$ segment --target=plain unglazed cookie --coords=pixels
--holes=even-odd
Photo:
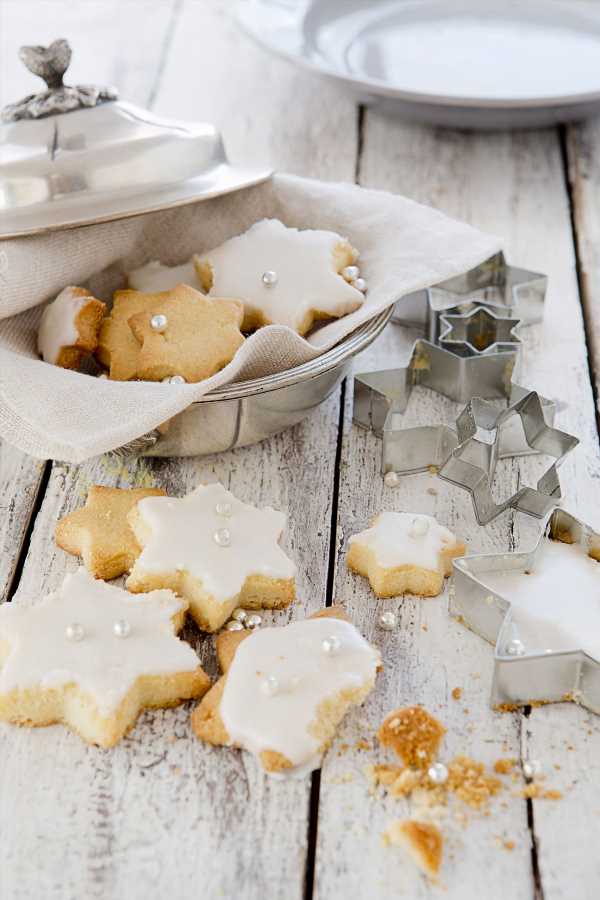
[[[96,350],[101,323],[105,315],[106,307],[104,303],[96,298],[85,288],[74,286],[68,286],[62,290],[54,300],[45,307],[39,325],[37,342],[39,355],[47,362],[69,369],[77,369],[85,356]]]
[[[155,307],[160,304],[160,295],[130,290],[115,291],[111,313],[104,319],[100,331],[96,355],[101,364],[109,370],[109,377],[114,380],[124,381],[136,379],[140,347],[129,326],[128,319],[139,312],[145,311],[151,316]]]
[[[187,285],[180,284],[172,290],[152,295],[157,300],[151,312],[139,312],[129,317],[128,324],[140,347],[137,363],[137,377],[144,380],[159,381],[178,374],[190,383],[202,381],[224,368],[232,359],[245,340],[240,330],[243,318],[243,307],[241,302],[233,299],[209,298]]]
[[[245,233],[232,238],[208,253],[195,257],[197,271],[203,289],[211,296],[242,298],[245,310],[243,330],[248,331],[267,324],[286,325],[302,335],[309,331],[316,320],[340,317],[359,308],[364,301],[365,284],[360,277],[355,263],[358,255],[347,240],[334,232],[289,228],[277,219],[266,219],[256,223]]]
[[[194,262],[191,258],[187,263],[171,267],[163,264],[157,260],[153,260],[127,274],[127,287],[137,291],[154,293],[169,290],[180,284],[186,284],[196,289],[200,289],[200,283],[195,270]]]
[[[442,861],[443,849],[443,836],[437,825],[431,822],[423,822],[411,819],[393,821],[384,833],[384,840],[386,844],[400,847],[407,851],[418,867],[431,878],[435,878],[439,872]]]
[[[89,743],[111,748],[133,726],[142,708],[174,706],[184,700],[201,697],[211,684],[192,648],[176,636],[184,620],[186,603],[167,589],[137,596],[119,588],[94,579],[81,567],[77,572],[66,576],[59,590],[32,606],[21,602],[4,603],[0,608],[0,719],[21,725],[40,726],[63,723]]]
[[[431,516],[411,513],[381,512],[373,521],[370,528],[349,538],[347,565],[353,571],[369,579],[372,588],[376,595],[383,598],[409,593],[421,596],[436,596],[442,591],[445,577],[451,575],[453,558],[464,555],[466,547],[450,530],[441,525]]]
[[[322,756],[332,740],[339,724],[350,708],[362,703],[373,687],[380,664],[379,654],[348,620],[341,608],[332,607],[306,619],[281,627],[264,628],[251,632],[223,632],[217,638],[217,654],[223,675],[192,713],[192,727],[198,738],[211,744],[243,748],[253,753],[267,772],[280,775],[303,775],[320,766]]]
[[[207,631],[215,631],[227,620],[234,608],[284,608],[295,598],[295,565],[278,544],[286,523],[286,515],[269,507],[260,509],[242,502],[219,483],[198,486],[184,498],[154,497],[141,500],[130,513],[128,519],[142,550],[126,583],[130,591],[145,591],[161,587],[171,588],[189,603],[190,613],[200,628]]]
[[[67,552],[81,557],[86,568],[95,578],[110,579],[115,578],[130,570],[141,549],[127,520],[128,513],[144,497],[166,495],[162,489],[123,489],[94,485],[89,489],[85,505],[60,519],[56,526],[55,537],[57,545]]]

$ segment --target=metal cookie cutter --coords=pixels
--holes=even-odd
[[[441,478],[467,490],[471,494],[477,523],[484,526],[509,507],[542,519],[559,503],[561,496],[558,469],[567,455],[579,443],[579,439],[546,423],[541,397],[534,391],[529,391],[500,414],[495,406],[480,398],[473,398],[457,418],[458,445],[450,454],[439,470]],[[491,489],[495,467],[499,454],[499,439],[502,426],[516,416],[521,421],[523,438],[531,451],[554,457],[555,461],[544,474],[535,488],[523,487],[501,503],[494,501]]]
[[[482,353],[487,354],[513,350],[520,341],[516,333],[520,320],[516,318],[498,316],[483,306],[478,306],[466,313],[446,313],[440,317],[441,329],[438,340],[439,345],[459,355],[476,355]]]
[[[581,649],[556,651],[527,645],[520,639],[518,626],[514,619],[509,599],[486,586],[486,575],[530,572],[537,566],[543,567],[544,542],[549,538],[585,547],[589,556],[600,561],[600,535],[564,510],[555,509],[534,551],[476,555],[454,559],[454,572],[449,594],[449,612],[465,625],[495,646],[492,692],[492,706],[508,709],[524,705],[572,700],[596,713],[600,713],[600,662]],[[595,596],[590,598],[590,603],[598,603]],[[565,596],[564,603],[567,608],[570,600]]]
[[[512,266],[507,263],[503,253],[499,252],[468,272],[451,278],[432,287],[406,296],[397,305],[393,320],[405,325],[424,328],[427,338],[434,343],[438,340],[440,332],[440,317],[451,310],[467,314],[476,306],[485,306],[504,316],[518,318],[523,326],[541,322],[548,277],[542,274]]]

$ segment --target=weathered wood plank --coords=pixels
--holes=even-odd
[[[555,132],[507,135],[467,135],[407,126],[370,113],[366,115],[361,181],[369,186],[395,189],[504,236],[509,259],[551,275],[545,323],[524,332],[525,356],[523,382],[569,404],[559,419],[560,425],[580,436],[583,444],[562,471],[567,508],[590,518],[598,504],[598,446],[573,257],[568,205],[562,179],[560,149]],[[376,601],[363,581],[347,573],[344,558],[347,538],[381,508],[431,512],[468,540],[472,551],[503,549],[533,543],[536,525],[523,517],[503,516],[483,530],[475,526],[468,496],[424,475],[405,479],[396,493],[383,487],[378,471],[379,442],[350,425],[347,407],[339,512],[340,541],[335,592],[344,599],[367,634],[384,646],[387,671],[363,715],[367,735],[393,706],[421,701],[448,725],[446,757],[462,751],[489,763],[501,756],[519,756],[522,727],[527,726],[523,754],[535,747],[543,760],[543,727],[550,721],[558,746],[576,728],[587,735],[587,715],[579,709],[537,709],[530,719],[490,711],[491,648],[448,618],[444,601]],[[434,893],[399,854],[381,847],[379,835],[390,819],[406,815],[406,808],[394,800],[385,805],[368,797],[361,769],[374,755],[354,750],[341,756],[331,753],[323,771],[318,837],[317,892],[319,897],[358,897],[367,883],[376,897],[427,896]],[[506,807],[496,802],[490,818],[477,818],[463,836],[450,824],[450,855],[441,878],[449,897],[520,897],[532,897],[534,887],[525,801],[512,795],[505,791]],[[547,896],[572,896],[571,861],[583,855],[583,833],[589,830],[600,799],[591,782],[586,784],[587,800],[582,814],[581,792],[550,815],[547,801],[535,802],[535,827],[539,843],[542,883]],[[453,405],[422,390],[407,412],[406,423],[439,421]],[[497,482],[503,493],[516,485],[519,471],[529,484],[541,474],[539,460],[504,463]],[[383,608],[399,609],[399,631],[389,635],[375,628],[376,615]],[[367,370],[390,365],[392,356],[381,341],[359,363]],[[560,815],[575,826],[557,832],[555,819]],[[516,841],[511,854],[499,847],[500,838]],[[462,703],[449,698],[453,686],[463,687]],[[355,734],[360,715],[347,725],[347,735]],[[567,751],[552,753],[552,761],[560,764]],[[592,860],[585,871],[592,884]],[[348,773],[354,779],[348,784],[339,784]],[[596,736],[586,736],[590,748]]]

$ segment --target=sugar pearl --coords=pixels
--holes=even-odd
[[[523,643],[520,639],[516,638],[510,641],[506,646],[506,651],[507,655],[512,656],[521,656],[525,654],[525,647]]]
[[[427,534],[429,527],[429,521],[425,518],[415,518],[412,522],[410,528],[409,533],[411,537],[421,537]]]
[[[162,314],[156,314],[151,317],[150,323],[151,329],[158,333],[161,333],[165,331],[168,325],[168,321],[166,315]]]
[[[262,623],[262,616],[255,614],[251,614],[247,619],[245,625],[251,630],[259,627]]]
[[[399,486],[400,482],[400,477],[396,471],[390,471],[385,474],[384,478],[384,482],[385,486],[391,488],[395,488]]]
[[[227,502],[221,502],[216,504],[215,509],[216,514],[223,517],[227,518],[231,517],[232,513],[232,507],[231,503]]]
[[[243,623],[247,620],[248,616],[245,610],[241,608],[236,608],[232,614],[232,619],[237,621]]]
[[[261,692],[268,696],[272,696],[279,692],[279,683],[277,677],[274,675],[269,675],[262,681],[261,686]]]
[[[324,639],[322,643],[322,648],[325,653],[329,655],[335,655],[340,651],[341,647],[341,642],[339,638],[335,635],[331,635],[330,637]]]
[[[231,535],[229,529],[225,528],[221,528],[214,533],[213,538],[216,544],[221,547],[229,547],[231,544]]]
[[[523,764],[523,774],[527,779],[531,779],[535,777],[540,775],[542,771],[542,767],[541,763],[537,760],[526,760]]]
[[[71,623],[65,627],[65,635],[67,639],[71,641],[78,642],[82,640],[85,636],[85,632],[83,626],[79,623]]]
[[[367,285],[366,281],[362,278],[356,278],[352,283],[355,288],[361,292],[365,293],[367,289]]]
[[[446,782],[448,778],[448,769],[443,763],[435,763],[428,768],[428,778],[435,784],[442,784]]]
[[[395,613],[391,611],[387,611],[382,613],[379,617],[379,624],[382,629],[390,631],[396,627],[397,622],[397,618]]]
[[[360,271],[358,267],[354,265],[349,265],[342,269],[341,274],[346,281],[350,282],[354,281],[360,277]]]
[[[178,375],[169,376],[169,383],[174,384],[184,384],[186,383],[186,379],[181,375],[176,374]]]
[[[274,286],[278,280],[278,276],[276,272],[272,270],[268,270],[263,273],[262,277],[262,281],[265,286],[268,287]]]
[[[131,627],[129,622],[124,619],[116,620],[113,626],[113,631],[115,635],[120,638],[124,638],[128,637],[131,632]]]
[[[231,620],[225,626],[225,630],[230,631],[239,631],[244,630],[244,626],[241,621]]]

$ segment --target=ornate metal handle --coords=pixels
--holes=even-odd
[[[11,122],[27,119],[37,119],[86,107],[94,107],[104,102],[117,99],[117,92],[110,88],[103,88],[89,85],[71,86],[63,84],[63,77],[70,63],[72,52],[68,40],[59,39],[47,46],[22,46],[19,51],[19,57],[30,71],[44,80],[47,86],[47,91],[30,95],[15,103],[5,106],[1,114],[2,121]]]

